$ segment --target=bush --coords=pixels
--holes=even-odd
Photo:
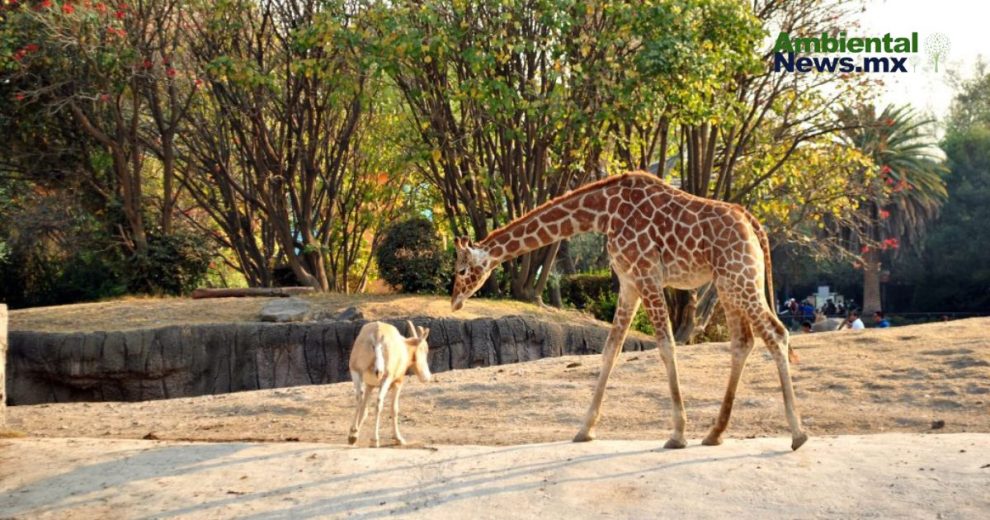
[[[601,296],[594,302],[588,306],[588,310],[598,319],[603,321],[612,322],[617,306],[617,294],[610,292]],[[631,329],[650,335],[654,335],[655,330],[647,315],[641,305],[631,323]]]
[[[565,304],[569,304],[578,309],[583,309],[599,301],[608,295],[613,293],[610,273],[601,274],[596,273],[592,274],[579,274],[562,276],[560,280],[562,298]]]
[[[396,223],[389,227],[381,244],[375,253],[380,275],[390,285],[406,293],[437,293],[445,291],[449,284],[452,269],[450,256],[443,251],[440,239],[432,222],[426,218],[419,217]]]
[[[204,244],[202,238],[189,233],[177,232],[170,235],[149,235],[147,254],[131,256],[126,262],[128,291],[142,293],[178,295],[188,293],[197,287],[205,278],[214,252]]]

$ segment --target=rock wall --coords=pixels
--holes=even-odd
[[[350,347],[364,321],[325,321],[283,324],[245,323],[169,327],[127,331],[80,333],[11,332],[7,364],[8,405],[85,401],[134,401],[193,396],[302,385],[331,383],[350,380],[347,368]],[[451,319],[413,318],[413,323],[430,328],[430,365],[433,372],[521,362],[562,355],[600,352],[608,333],[605,327],[554,324],[519,316],[492,319],[456,320]],[[623,350],[642,350],[654,347],[654,342],[628,338]],[[405,320],[387,320],[406,332]]]

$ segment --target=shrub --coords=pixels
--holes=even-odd
[[[390,226],[375,254],[380,275],[390,285],[406,293],[436,293],[444,291],[449,285],[451,269],[451,257],[443,251],[440,239],[432,222],[424,217],[416,217]]]
[[[610,273],[594,273],[590,274],[579,274],[562,276],[560,280],[562,298],[565,304],[569,304],[578,309],[584,309],[590,305],[613,293]]]
[[[128,291],[142,293],[179,295],[190,292],[205,279],[214,252],[204,242],[201,237],[189,233],[177,232],[170,235],[149,235],[147,255],[133,255],[128,259],[126,268]]]
[[[601,295],[598,299],[588,306],[588,310],[599,320],[611,322],[613,320],[617,305],[617,296],[614,292],[610,292]],[[647,315],[641,305],[631,323],[631,329],[650,335],[654,334],[655,330]]]

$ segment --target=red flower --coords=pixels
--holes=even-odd
[[[145,59],[142,64],[143,68],[147,69],[151,69],[153,65],[153,62],[149,59]]]
[[[122,10],[117,10],[115,13],[115,18],[119,20],[123,20],[125,17],[125,12]]]
[[[883,241],[883,249],[897,249],[899,246],[899,240],[896,238],[888,238]]]
[[[167,77],[172,78],[174,78],[177,74],[175,69],[170,67],[166,69],[166,73]]]
[[[107,7],[103,2],[99,2],[94,6],[95,10],[101,13],[105,13],[107,11]]]
[[[14,97],[16,101],[23,101],[26,97],[24,93],[19,92],[15,94]]]
[[[32,53],[38,51],[40,47],[36,44],[32,43],[31,44],[27,44],[23,49],[26,53]]]
[[[63,13],[67,14],[71,14],[73,13],[75,9],[72,5],[67,3],[62,6],[62,9]]]
[[[890,214],[890,212],[886,210],[881,209],[879,212],[879,216],[881,219],[885,219],[889,218]]]
[[[880,172],[882,174],[887,174],[891,172],[892,171],[891,168],[887,165],[883,165]]]
[[[194,82],[194,84],[197,89],[201,87],[203,84],[203,80],[199,78],[197,78]]]
[[[52,1],[50,0],[44,0],[40,3],[40,7],[45,9],[53,7],[52,6]]]
[[[110,97],[109,94],[104,93],[99,96],[100,101],[105,102],[109,101]]]
[[[863,245],[861,249],[861,253],[864,254],[870,251],[870,247],[866,245]]]

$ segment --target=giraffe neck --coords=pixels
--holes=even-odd
[[[478,247],[486,251],[494,262],[493,266],[575,235],[593,231],[606,232],[608,219],[606,191],[613,185],[612,178],[585,187],[552,200],[540,206],[493,232],[479,243]]]

